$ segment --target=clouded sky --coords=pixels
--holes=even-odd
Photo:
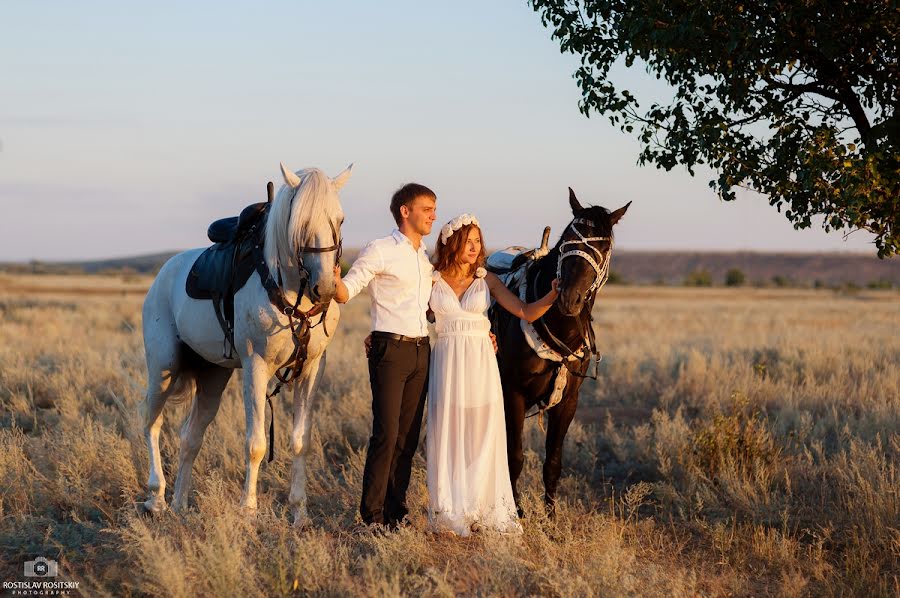
[[[568,219],[567,187],[572,186],[583,202],[614,209],[632,200],[630,211],[617,229],[618,246],[625,249],[772,250],[873,251],[870,235],[797,231],[762,198],[745,192],[735,203],[721,203],[707,185],[707,173],[666,172],[635,165],[639,145],[597,116],[587,120],[578,110],[579,91],[572,76],[578,60],[563,54],[525,1],[172,3],[58,2],[37,0],[2,4],[0,19],[0,260],[79,259],[134,255],[206,245],[205,231],[210,220],[236,214],[247,203],[264,200],[265,181],[280,183],[279,160],[295,170],[315,165],[334,175],[353,161],[355,173],[343,192],[345,246],[352,247],[388,233],[394,225],[387,208],[392,191],[409,180],[424,183],[437,192],[440,224],[465,210],[480,217],[488,247],[536,244],[545,223],[554,226],[554,238]],[[617,73],[615,79],[643,99],[665,98],[665,89],[637,69]]]

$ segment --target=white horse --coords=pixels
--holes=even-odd
[[[222,394],[235,368],[243,368],[243,392],[246,420],[246,474],[240,506],[252,515],[257,510],[257,473],[266,450],[265,415],[267,387],[277,369],[291,357],[295,347],[288,316],[276,309],[256,272],[234,296],[234,354],[229,360],[223,356],[224,334],[210,301],[191,299],[184,289],[191,267],[203,249],[193,249],[175,255],[165,263],[148,292],[143,305],[143,330],[148,376],[148,387],[144,409],[144,429],[149,451],[149,499],[142,504],[148,513],[158,513],[166,509],[164,475],[160,458],[159,439],[165,402],[194,396],[190,412],[182,426],[179,464],[172,506],[177,511],[187,508],[193,462],[202,444],[204,432],[217,413]],[[284,183],[271,205],[265,231],[265,260],[274,280],[280,280],[280,290],[286,304],[295,306],[304,276],[308,276],[307,291],[300,296],[299,309],[306,312],[318,305],[328,305],[324,324],[321,315],[312,317],[307,359],[294,386],[294,413],[291,443],[293,462],[289,501],[295,525],[307,523],[305,456],[311,427],[311,395],[325,366],[325,350],[340,318],[338,306],[332,299],[334,292],[334,268],[339,254],[328,246],[338,245],[343,214],[338,193],[350,176],[352,165],[332,180],[317,168],[292,172],[281,164]]]

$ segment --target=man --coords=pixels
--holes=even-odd
[[[336,267],[336,302],[346,303],[368,285],[371,297],[372,333],[368,361],[372,399],[373,424],[364,472],[360,514],[365,524],[398,527],[407,514],[406,499],[413,457],[417,448],[424,410],[430,353],[426,313],[431,292],[433,268],[427,256],[423,238],[429,234],[436,216],[436,194],[423,185],[410,183],[397,190],[392,198],[390,208],[398,227],[390,236],[374,240],[364,248],[343,281]]]

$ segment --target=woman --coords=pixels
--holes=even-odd
[[[511,313],[530,322],[542,316],[557,297],[556,280],[548,294],[534,303],[526,304],[506,288],[496,275],[486,272],[483,240],[477,219],[465,213],[443,227],[434,255],[435,274],[429,305],[436,318],[437,341],[432,350],[428,394],[428,410],[426,434],[427,481],[429,496],[429,521],[435,531],[450,531],[465,537],[474,530],[485,529],[514,533],[521,531],[512,494],[507,462],[504,408],[498,366],[489,335],[490,324],[486,314],[491,297]]]

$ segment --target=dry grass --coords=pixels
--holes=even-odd
[[[234,380],[196,463],[192,511],[149,521],[136,516],[134,504],[145,495],[147,464],[138,411],[144,383],[139,307],[148,279],[3,276],[0,280],[0,532],[2,580],[21,580],[21,563],[40,554],[59,560],[63,578],[78,580],[85,595],[452,595],[896,595],[900,589],[900,502],[897,466],[900,448],[900,294],[888,292],[841,295],[826,291],[627,288],[607,286],[596,311],[598,336],[605,355],[600,383],[584,385],[578,415],[566,441],[560,506],[555,521],[544,518],[540,503],[541,434],[531,419],[526,427],[528,451],[523,486],[529,515],[519,540],[485,536],[462,540],[431,536],[425,530],[424,461],[417,458],[410,494],[414,525],[388,537],[350,534],[356,513],[369,424],[369,396],[361,340],[369,323],[365,299],[350,304],[332,347],[313,432],[309,481],[311,529],[294,531],[286,515],[289,468],[285,403],[276,404],[278,460],[261,468],[259,518],[250,523],[237,510],[243,474],[243,409]],[[167,477],[172,488],[182,408],[169,410],[161,441]]]

